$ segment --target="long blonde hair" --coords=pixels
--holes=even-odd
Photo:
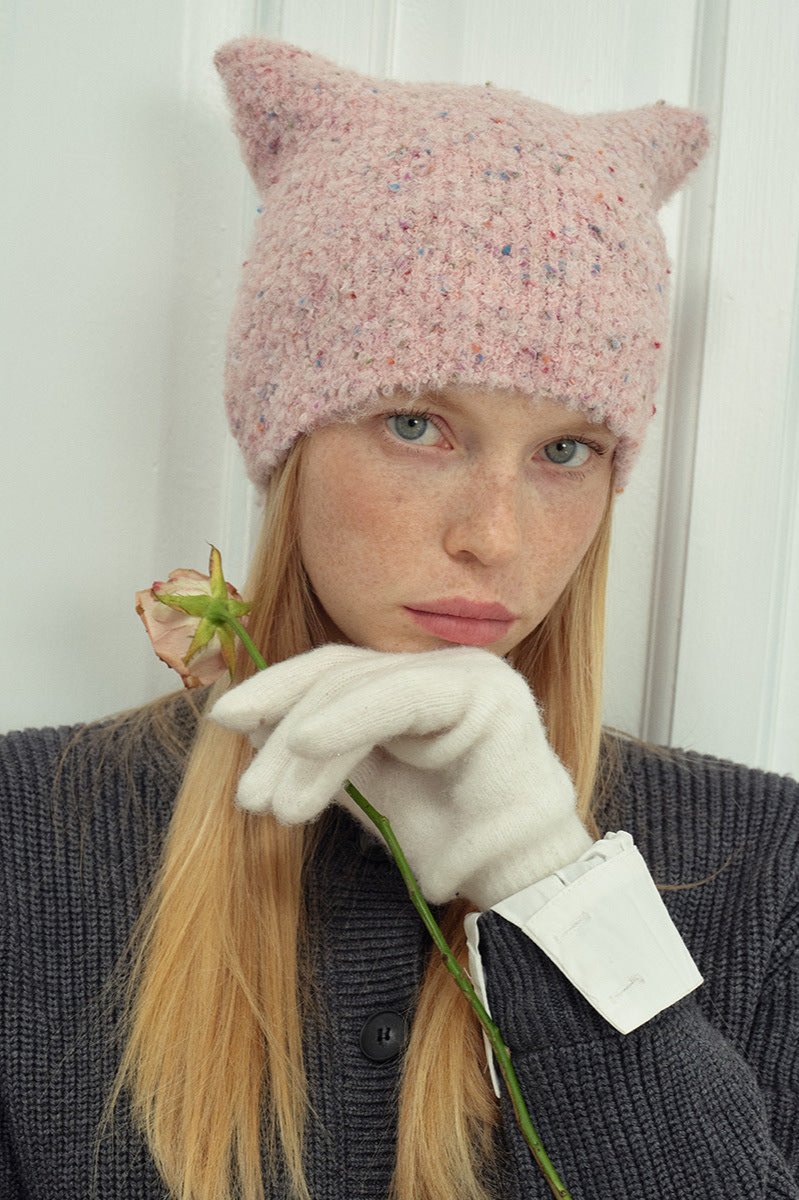
[[[280,1162],[298,1200],[309,1200],[302,1167],[303,1137],[308,1100],[302,1057],[302,1028],[309,1014],[302,998],[312,993],[302,881],[303,866],[314,847],[314,827],[288,827],[233,807],[237,780],[253,754],[245,738],[201,720],[189,757],[165,844],[160,873],[141,918],[129,988],[126,1045],[109,1111],[124,1091],[170,1192],[179,1200],[264,1200],[263,1173]],[[396,1200],[487,1200],[497,1107],[487,1075],[479,1025],[436,953],[430,956],[405,1057],[400,1099],[397,1159],[392,1194]],[[595,833],[591,812],[599,754],[604,600],[610,529],[611,496],[600,529],[569,585],[542,625],[511,654],[513,665],[527,677],[541,705],[554,748],[573,776],[585,825]],[[276,662],[322,643],[324,634],[298,555],[295,514],[303,447],[302,438],[271,482],[261,535],[244,593],[257,601],[248,630],[268,662]],[[441,924],[452,948],[465,961],[464,902],[450,903]],[[237,681],[255,670],[242,650],[237,665]],[[223,688],[215,684],[209,705]]]

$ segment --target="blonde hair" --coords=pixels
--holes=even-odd
[[[132,1113],[174,1198],[189,1200],[264,1200],[263,1160],[268,1174],[281,1162],[297,1200],[310,1200],[302,1168],[303,1138],[308,1102],[302,1055],[303,1021],[316,1019],[305,997],[312,995],[302,869],[315,847],[314,827],[288,828],[233,807],[237,780],[253,754],[245,738],[201,720],[189,757],[165,844],[160,872],[141,918],[129,986],[126,1046],[108,1112],[126,1091]],[[490,1196],[493,1130],[499,1114],[487,1075],[480,1031],[474,1016],[437,955],[432,953],[421,985],[403,1070],[393,1200],[486,1200]],[[542,625],[511,654],[512,664],[528,678],[541,705],[553,746],[574,777],[582,817],[589,829],[599,753],[602,650],[611,496],[600,529],[569,585]],[[325,635],[298,556],[295,512],[304,443],[302,438],[271,481],[263,527],[244,593],[257,601],[248,630],[269,663],[320,645]],[[464,902],[452,902],[441,923],[453,949],[465,962]],[[255,669],[242,650],[237,663],[237,681]],[[209,705],[223,688],[212,688]]]

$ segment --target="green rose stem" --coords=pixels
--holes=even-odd
[[[560,1179],[530,1119],[510,1055],[497,1026],[492,1020],[477,995],[472,984],[450,949],[420,890],[388,819],[374,808],[350,781],[345,781],[344,789],[379,830],[388,846],[404,880],[413,903],[434,943],[440,951],[448,969],[467,998],[486,1032],[498,1061],[512,1101],[517,1120],[530,1149],[554,1196],[560,1200],[571,1200],[570,1194]]]
[[[560,1179],[530,1119],[509,1052],[496,1025],[491,1019],[476,993],[471,982],[453,954],[424,897],[387,818],[376,810],[350,781],[346,780],[343,787],[382,835],[404,880],[412,902],[456,983],[466,996],[486,1033],[500,1066],[521,1131],[556,1200],[571,1200],[570,1194]],[[188,662],[217,633],[233,678],[232,636],[238,637],[258,670],[267,669],[267,664],[238,618],[249,610],[250,605],[230,597],[223,576],[219,551],[212,547],[210,567],[211,593],[206,595],[181,596],[174,594],[159,594],[158,599],[169,606],[200,618],[200,625],[184,662]]]
[[[559,1200],[571,1200],[570,1194],[562,1182],[542,1143],[530,1119],[510,1055],[497,1026],[492,1020],[476,993],[472,984],[452,952],[421,891],[388,819],[373,807],[352,783],[346,780],[343,788],[372,822],[382,835],[404,880],[412,902],[456,983],[466,996],[488,1037],[504,1077],[519,1125],[531,1151],[554,1196]],[[238,620],[230,617],[228,625],[241,640],[258,669],[266,669],[267,664]]]

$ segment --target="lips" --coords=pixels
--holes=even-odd
[[[487,602],[473,601],[463,598],[455,597],[436,601],[428,601],[411,604],[407,606],[413,611],[431,613],[478,620],[513,621],[518,617],[498,602]]]
[[[487,646],[503,638],[517,618],[499,603],[470,601],[462,598],[453,598],[445,600],[421,602],[417,605],[404,607],[414,621],[428,632],[446,641],[464,645]]]

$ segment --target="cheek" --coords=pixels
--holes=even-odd
[[[577,560],[575,568],[591,545],[602,522],[608,499],[607,491],[602,491],[596,497],[591,504],[580,508],[574,515],[572,528],[574,549]]]
[[[554,603],[574,573],[593,542],[602,521],[607,501],[607,492],[603,490],[591,496],[578,496],[564,504],[539,526],[536,538],[530,541],[538,544],[536,548],[531,548],[531,556],[536,563],[538,577],[545,585],[548,603]]]
[[[327,464],[321,455],[310,466],[302,489],[299,513],[300,554],[305,568],[320,599],[325,604],[325,592],[331,589],[353,593],[353,584],[378,575],[386,562],[390,560],[394,540],[391,527],[392,516],[398,508],[383,493],[384,484],[372,479],[369,471],[363,469],[363,464],[353,463],[345,475],[337,463]]]

